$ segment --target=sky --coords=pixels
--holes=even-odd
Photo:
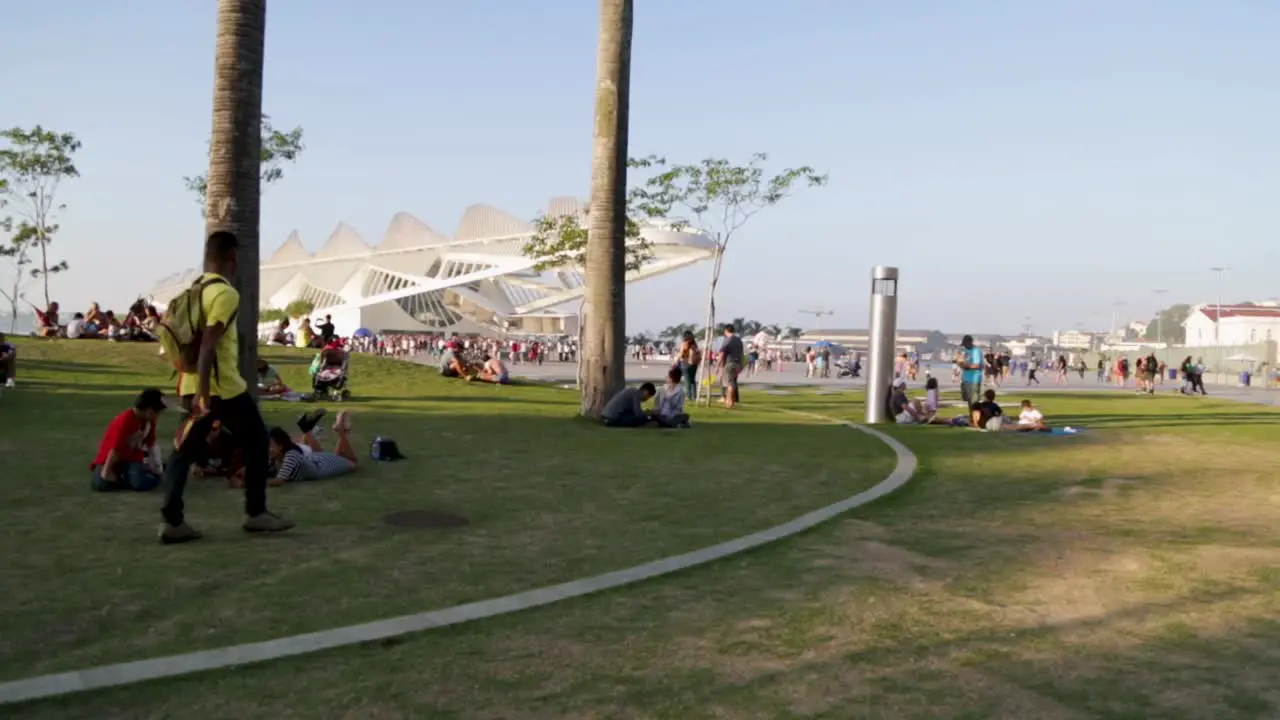
[[[768,152],[773,169],[810,164],[831,179],[759,214],[730,241],[717,299],[719,315],[812,328],[802,308],[830,309],[826,327],[865,327],[872,265],[901,268],[899,326],[977,332],[1109,327],[1112,316],[1146,320],[1161,303],[1218,301],[1213,266],[1231,266],[1223,281],[1225,302],[1280,296],[1280,4],[1266,0],[968,0],[846,1],[638,0],[635,13],[630,144],[632,155],[660,154],[677,163]],[[261,235],[266,257],[295,229],[313,251],[345,220],[375,244],[396,212],[405,211],[449,234],[468,206],[480,202],[532,219],[552,196],[588,195],[598,4],[587,0],[428,3],[273,0],[268,9],[264,109],[278,127],[304,126],[307,150],[264,194]],[[0,46],[0,126],[42,125],[79,136],[79,178],[62,187],[61,231],[50,251],[72,267],[51,281],[52,295],[70,310],[96,300],[120,308],[165,275],[197,265],[204,224],[182,177],[203,172],[211,109],[215,1],[211,0],[45,0],[6,8],[7,41]],[[705,318],[708,263],[630,286],[627,329],[634,332]]]

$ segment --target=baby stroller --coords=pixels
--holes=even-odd
[[[860,363],[856,362],[850,362],[848,359],[842,358],[833,363],[837,369],[837,378],[858,378],[861,368]]]
[[[326,398],[339,401],[349,398],[351,394],[347,387],[348,373],[349,353],[342,351],[342,359],[340,364],[326,363],[325,355],[328,349],[317,354],[313,360],[310,369],[314,398],[318,400]]]

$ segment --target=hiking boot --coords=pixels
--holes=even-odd
[[[179,525],[175,526],[164,523],[160,526],[159,535],[159,539],[162,544],[179,544],[197,540],[202,537],[202,533],[194,528],[184,521]]]
[[[244,531],[252,533],[276,533],[286,531],[294,527],[295,523],[268,512],[264,512],[258,515],[246,518],[242,526]]]
[[[297,419],[296,424],[300,431],[304,434],[310,433],[328,411],[324,408],[317,408],[317,409],[300,415]]]

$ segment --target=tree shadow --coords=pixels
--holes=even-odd
[[[19,356],[19,377],[32,371],[93,375],[111,375],[128,374],[129,371],[118,366],[101,363],[94,363],[73,361],[51,360],[40,358],[24,358]]]

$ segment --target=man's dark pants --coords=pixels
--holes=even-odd
[[[251,517],[259,515],[266,511],[266,488],[269,459],[267,429],[253,396],[247,392],[228,399],[212,397],[209,412],[194,422],[179,447],[170,457],[164,476],[165,502],[162,512],[165,522],[172,526],[179,526],[184,520],[183,496],[191,465],[207,451],[207,439],[215,421],[220,422],[223,429],[230,434],[233,447],[241,450],[244,462],[245,514]],[[193,396],[183,396],[183,406],[191,409]]]
[[[7,382],[7,380],[16,378],[16,358],[17,350],[15,349],[10,352],[9,356],[0,362],[0,383]]]
[[[636,415],[628,411],[621,413],[616,418],[603,418],[603,424],[609,427],[640,427],[649,423],[651,419],[647,414]]]
[[[981,381],[975,382],[961,382],[961,396],[963,400],[967,405],[971,405],[979,400],[981,389]]]

